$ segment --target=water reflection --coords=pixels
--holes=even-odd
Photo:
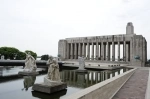
[[[27,91],[29,87],[33,86],[34,82],[35,84],[36,76],[25,76],[23,78],[25,79],[23,80],[24,88],[22,90],[26,89],[25,90]]]
[[[107,70],[103,71],[88,71],[88,73],[77,73],[76,70],[64,70],[60,72],[61,77],[62,81],[67,83],[68,86],[81,88],[85,88],[93,85],[97,83],[101,82],[105,80],[113,77],[129,70],[129,68],[121,68],[123,69],[118,69],[111,71]]]

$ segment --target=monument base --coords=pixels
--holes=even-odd
[[[76,72],[81,73],[86,73],[89,72],[85,69],[77,69]]]
[[[18,75],[29,76],[34,76],[39,74],[40,73],[36,71],[36,72],[23,71],[18,72]]]
[[[63,90],[67,88],[67,84],[63,82],[58,83],[53,85],[54,84],[44,84],[46,83],[35,84],[33,85],[32,90],[36,91],[50,94],[56,92]]]

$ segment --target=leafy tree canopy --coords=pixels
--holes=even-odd
[[[11,47],[0,47],[0,56],[3,55],[4,55],[5,60],[6,59],[8,59],[15,60],[13,59],[19,60],[23,60],[27,57],[26,56],[25,52],[30,52],[32,56],[36,59],[37,55],[37,54],[32,51],[27,50],[24,52],[19,51],[17,48]]]
[[[50,55],[46,54],[41,56],[41,60],[48,60],[49,56]]]

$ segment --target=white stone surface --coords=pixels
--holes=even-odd
[[[31,56],[29,52],[28,54],[26,53],[25,66],[24,71],[29,72],[35,72],[37,68],[36,63],[36,62],[33,56]]]
[[[60,81],[60,77],[59,68],[58,62],[54,59],[53,59],[49,67],[47,76],[49,77],[47,78],[53,81]]]
[[[80,57],[78,57],[79,67],[80,70],[83,70],[85,67],[85,63],[84,58]]]

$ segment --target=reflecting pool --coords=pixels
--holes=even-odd
[[[66,82],[68,86],[67,89],[49,95],[49,94],[42,93],[34,91],[32,91],[32,88],[33,84],[38,83],[44,82],[43,81],[45,75],[46,77],[46,74],[42,74],[37,76],[25,76],[18,78],[20,79],[15,79],[15,78],[10,80],[6,76],[5,82],[0,76],[0,99],[60,99],[65,96],[72,94],[80,90],[82,90],[85,88],[101,82],[127,71],[131,69],[127,68],[122,68],[117,70],[109,71],[108,70],[100,71],[88,70],[88,72],[86,73],[78,73],[74,70],[65,70],[60,71],[60,76],[63,82]],[[14,73],[14,67],[13,70],[9,69],[8,71],[6,70],[2,73],[7,73],[9,71],[10,74],[12,70]],[[18,77],[17,75],[16,78]],[[2,74],[4,75],[6,74]],[[5,78],[4,76],[3,78]],[[7,79],[9,80],[6,80]]]

